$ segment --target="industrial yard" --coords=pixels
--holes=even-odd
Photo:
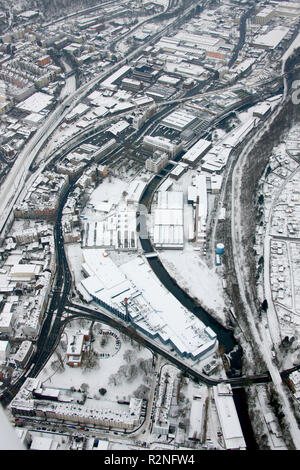
[[[299,112],[293,94],[298,79],[299,5],[292,0],[283,2],[160,0],[149,2],[145,0],[84,2],[78,7],[68,0],[65,10],[56,5],[32,5],[26,1],[0,7],[0,206],[0,397],[10,429],[19,437],[16,445],[32,450],[173,451],[299,449],[299,363],[300,293],[299,190]]]

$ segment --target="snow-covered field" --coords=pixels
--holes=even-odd
[[[186,292],[192,297],[196,298],[203,308],[213,310],[213,316],[225,323],[225,317],[224,313],[225,303],[222,293],[223,289],[221,279],[213,270],[209,268],[200,256],[198,252],[195,252],[192,246],[186,245],[185,249],[181,251],[172,250],[159,252],[159,256],[163,264],[169,273]]]

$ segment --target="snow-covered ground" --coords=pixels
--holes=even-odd
[[[202,307],[213,311],[213,316],[225,325],[225,314],[224,316],[225,301],[223,295],[222,281],[218,275],[213,270],[208,267],[199,254],[192,246],[188,245],[182,250],[166,250],[158,253],[163,264],[169,273],[188,294],[198,300]]]
[[[226,323],[224,309],[226,306],[223,293],[222,280],[221,276],[214,270],[208,267],[204,257],[200,255],[199,246],[197,251],[197,243],[188,242],[188,230],[189,224],[193,223],[193,217],[192,206],[187,203],[188,195],[188,186],[192,184],[193,178],[198,174],[196,169],[189,169],[178,181],[174,181],[170,191],[182,191],[184,200],[184,246],[183,250],[163,250],[158,252],[160,258],[164,266],[169,273],[184,290],[192,297],[196,298],[203,308],[210,310],[213,316],[224,324]],[[216,195],[208,194],[208,216],[213,207]],[[156,206],[152,206],[153,213]]]
[[[66,353],[60,345],[58,350],[65,363],[64,370],[55,372],[50,364],[57,360],[56,352],[51,357],[46,366],[40,373],[39,378],[46,386],[69,389],[74,386],[76,390],[82,387],[83,383],[88,385],[88,398],[86,404],[89,408],[96,408],[118,406],[117,400],[125,400],[132,396],[134,391],[144,382],[144,373],[138,365],[139,360],[152,360],[152,353],[147,349],[141,347],[135,343],[131,344],[131,340],[108,326],[97,322],[94,327],[95,342],[91,343],[92,347],[95,344],[94,350],[98,353],[109,354],[108,358],[98,357],[96,366],[90,369],[81,367],[75,368],[66,364]],[[128,381],[120,371],[120,366],[129,364],[123,358],[124,353],[130,350],[132,353],[131,364],[137,365],[137,375]],[[83,329],[79,321],[74,321],[66,328],[61,340],[66,343],[66,339],[71,335]],[[101,329],[112,332],[116,335],[120,342],[120,350],[116,346],[116,338],[109,336],[107,345],[101,346],[101,340],[102,336],[98,333]],[[102,397],[99,393],[99,388],[105,388],[107,392]],[[116,380],[111,380],[113,375]]]
[[[242,225],[241,220],[242,216],[239,205],[242,188],[241,181],[241,176],[243,173],[243,167],[247,161],[248,153],[259,139],[262,134],[268,131],[268,127],[278,114],[281,109],[281,103],[256,134],[255,137],[250,140],[241,153],[233,171],[232,212],[233,255],[235,259],[237,277],[241,296],[247,315],[252,336],[255,340],[265,361],[281,404],[288,423],[292,439],[296,448],[300,449],[299,427],[290,403],[279,372],[278,366],[274,360],[272,352],[273,343],[270,335],[266,334],[265,324],[262,322],[257,322],[253,315],[256,308],[251,305],[246,298],[246,288],[244,280],[244,272],[247,261],[245,257],[245,253],[242,249],[241,237],[242,233]],[[265,260],[266,265],[268,270],[268,262]]]
[[[268,305],[267,317],[269,329],[282,367],[287,368],[291,367],[298,361],[297,342],[290,348],[288,354],[280,352],[279,345],[285,336],[292,337],[298,340],[300,328],[300,318],[298,301],[299,281],[299,246],[298,242],[299,232],[299,217],[298,191],[300,174],[298,165],[288,154],[285,144],[283,143],[273,149],[269,162],[270,172],[261,179],[263,186],[262,194],[264,198],[264,228],[258,225],[256,238],[259,256],[264,255],[264,270],[259,286],[260,299],[267,299]],[[286,137],[287,142],[293,142],[293,146],[297,148],[297,139],[291,139],[297,128],[293,128]]]

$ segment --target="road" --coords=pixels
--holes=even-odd
[[[72,107],[100,80],[104,78],[122,64],[141,51],[147,44],[140,48],[118,64],[112,67],[106,72],[84,85],[72,95],[66,98],[48,118],[45,124],[36,134],[26,147],[21,156],[13,167],[5,184],[6,188],[0,191],[0,207],[2,215],[0,231],[4,226],[10,211],[22,190],[29,166],[48,138],[70,110],[64,107],[72,102]],[[39,353],[36,357],[35,365],[30,375],[37,375],[51,354],[58,339],[62,324],[62,318],[71,285],[71,278],[66,258],[64,254],[62,235],[59,215],[57,220],[55,241],[58,259],[58,268],[56,280],[56,286],[38,344]],[[205,383],[210,386],[215,385],[221,381],[207,378],[200,374],[180,359],[176,358],[163,348],[163,347],[143,336],[142,340],[146,346],[159,354],[195,379]],[[281,383],[281,377],[269,356],[269,351],[261,344],[262,353],[267,355],[267,362],[270,374],[274,383],[279,387]],[[98,319],[100,314],[82,309],[81,313],[78,313],[79,308],[71,305],[66,310],[75,316],[83,315],[87,318]],[[269,381],[269,375],[239,378],[238,385],[245,384],[250,380],[260,380]],[[132,336],[132,330],[120,325],[120,321],[110,317],[111,325],[122,329]],[[158,34],[163,34],[179,20],[175,20]],[[295,422],[292,422],[294,438],[297,442]],[[233,207],[236,215],[239,209],[235,210],[235,198],[238,194],[234,193]],[[256,325],[252,321],[252,327],[256,338]],[[240,241],[237,235],[234,243],[237,256],[236,244]],[[234,216],[233,228],[237,228],[236,221]],[[245,292],[241,293],[246,301]],[[230,383],[234,383],[234,379],[229,379]],[[241,265],[236,268],[241,271]],[[234,174],[235,178],[240,175]],[[61,208],[64,206],[62,201]],[[10,185],[11,189],[7,190]]]
[[[244,216],[242,212],[240,202],[243,189],[242,182],[243,170],[250,152],[254,146],[268,129],[271,124],[276,118],[282,108],[283,103],[281,103],[257,131],[244,148],[234,166],[231,186],[232,190],[231,201],[231,225],[232,251],[237,279],[240,293],[250,327],[249,335],[254,339],[260,350],[260,354],[264,359],[274,386],[280,396],[281,402],[284,407],[284,411],[289,421],[292,438],[297,449],[300,449],[300,437],[299,428],[292,410],[282,383],[282,377],[276,365],[273,360],[271,352],[273,345],[270,338],[255,317],[256,307],[251,295],[248,295],[247,286],[247,277],[243,270],[247,264],[243,247],[242,240],[243,236],[242,231],[242,219]],[[268,237],[266,237],[266,246],[268,246]]]
[[[19,197],[28,175],[29,168],[55,129],[57,129],[66,116],[78,103],[83,97],[87,95],[90,91],[97,83],[106,78],[136,56],[140,54],[151,42],[159,38],[180,21],[192,10],[193,6],[187,9],[182,15],[180,19],[176,18],[166,26],[152,36],[139,47],[133,51],[120,61],[108,68],[106,71],[99,74],[91,80],[84,84],[73,93],[65,98],[47,118],[44,123],[26,145],[19,155],[2,185],[0,189],[0,231],[1,237],[4,237],[7,223],[14,207]],[[162,13],[147,18],[144,22],[151,22],[154,18],[158,18]]]

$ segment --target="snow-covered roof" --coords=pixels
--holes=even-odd
[[[17,105],[16,107],[22,110],[31,112],[32,113],[38,113],[47,107],[53,100],[53,96],[40,92],[36,92],[31,96]]]
[[[246,446],[244,439],[243,434],[237,413],[232,394],[231,386],[228,384],[220,384],[214,388],[214,394],[215,402],[221,426],[225,443],[227,449],[244,449]]]
[[[289,28],[279,26],[265,34],[259,36],[254,40],[252,44],[255,46],[262,46],[274,49],[282,40],[287,34],[289,32]]]
[[[209,150],[210,147],[211,149],[211,142],[204,139],[201,139],[195,143],[183,156],[183,160],[188,162],[190,163],[194,163],[199,157],[204,155],[205,152]]]

